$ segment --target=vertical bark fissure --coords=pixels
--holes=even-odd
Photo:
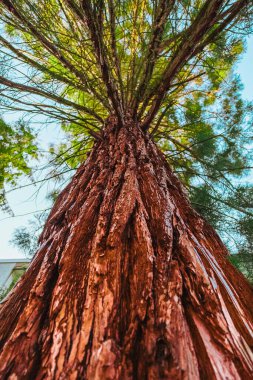
[[[52,295],[53,290],[58,278],[59,273],[58,270],[58,265],[56,265],[53,271],[52,275],[52,279],[47,290],[48,290],[47,299],[46,298],[44,302],[45,302],[41,317],[39,329],[43,331],[45,324],[49,323],[48,318]],[[40,337],[38,339],[38,343],[35,345],[34,350],[36,354],[35,358],[32,364],[29,376],[31,378],[35,378],[35,377],[37,373],[37,369],[40,365],[41,353],[42,345],[40,339],[41,335],[40,333]]]

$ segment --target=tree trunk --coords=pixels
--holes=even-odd
[[[108,121],[103,140],[96,143],[88,159],[78,170],[72,181],[60,195],[47,221],[41,237],[41,246],[26,273],[0,307],[0,379],[72,379],[102,380],[107,379],[192,379],[252,379],[253,358],[252,351],[253,342],[252,333],[253,321],[252,290],[246,279],[227,261],[227,251],[214,230],[192,209],[182,186],[169,167],[164,157],[148,136],[143,134],[138,126],[128,118],[120,129],[113,115]]]

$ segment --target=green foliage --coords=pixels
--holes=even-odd
[[[33,256],[36,251],[38,247],[38,231],[37,226],[34,226],[34,220],[32,219],[28,228],[27,227],[23,227],[17,228],[14,232],[11,242],[12,244],[18,248],[21,252],[25,253],[25,255],[29,256]]]
[[[1,154],[0,167],[0,204],[3,208],[7,208],[4,189],[5,185],[15,186],[18,180],[21,175],[29,175],[32,173],[28,163],[31,158],[37,159],[38,149],[34,142],[35,138],[30,128],[21,121],[13,126],[8,125],[0,118],[0,150]]]
[[[215,11],[208,14],[208,1],[177,1],[173,2],[141,0],[127,0],[116,2],[110,0],[103,2],[91,1],[87,2],[50,0],[37,1],[4,0],[0,12],[0,19],[4,33],[0,38],[3,54],[17,59],[17,65],[4,64],[3,68],[9,67],[8,73],[0,80],[0,84],[6,85],[5,78],[18,78],[19,87],[14,81],[6,86],[1,95],[5,106],[13,107],[14,92],[35,93],[50,102],[41,102],[33,99],[32,104],[20,97],[17,98],[20,108],[31,108],[33,112],[44,113],[65,123],[66,121],[78,123],[90,134],[101,129],[103,121],[113,110],[119,115],[122,110],[132,109],[142,122],[151,112],[153,105],[157,104],[157,94],[163,94],[156,112],[150,120],[150,127],[158,121],[167,103],[167,98],[182,99],[189,89],[189,84],[196,86],[198,82],[193,79],[202,75],[205,82],[209,84],[214,92],[226,78],[233,64],[244,48],[243,33],[236,34],[236,26],[243,28],[245,33],[251,30],[250,18],[253,5],[233,0],[210,5]],[[201,18],[206,26],[198,33],[198,23]],[[208,100],[210,104],[214,99],[213,93]],[[178,55],[182,60],[176,63]],[[164,78],[169,82],[165,87]],[[29,89],[22,85],[29,84]],[[173,74],[169,75],[171,66]],[[236,23],[232,22],[236,17]]]
[[[230,256],[230,260],[235,267],[245,275],[245,278],[246,276],[252,285],[253,285],[253,263],[252,254],[236,254]]]

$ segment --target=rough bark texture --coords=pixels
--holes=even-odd
[[[152,141],[130,120],[125,120],[125,127],[118,128],[116,120],[111,116],[104,133],[104,139],[96,144],[86,162],[81,166],[71,182],[59,197],[50,215],[41,238],[41,246],[27,272],[0,308],[0,379],[74,379],[102,380],[107,379],[230,379],[252,379],[253,358],[252,351],[253,341],[252,337],[253,325],[252,289],[245,279],[226,259],[227,252],[214,230],[191,208],[181,184],[171,171],[163,156]]]

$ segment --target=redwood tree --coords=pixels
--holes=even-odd
[[[237,47],[235,33],[248,27],[252,6],[250,1],[240,0],[179,1],[171,0],[147,1],[95,1],[45,0],[40,2],[24,0],[1,0],[1,19],[6,28],[0,40],[7,53],[21,64],[22,77],[9,78],[7,73],[0,77],[1,91],[6,101],[5,106],[37,112],[81,126],[95,141],[87,159],[80,166],[70,183],[59,196],[49,216],[40,239],[40,246],[27,272],[0,307],[0,379],[251,379],[253,375],[253,318],[252,289],[245,279],[227,260],[227,250],[213,229],[191,207],[184,188],[153,140],[154,133],[166,129],[166,114],[174,102],[201,85],[200,78],[208,80],[215,68],[214,63],[221,51],[218,46],[228,49]],[[22,71],[23,64],[30,68]]]

